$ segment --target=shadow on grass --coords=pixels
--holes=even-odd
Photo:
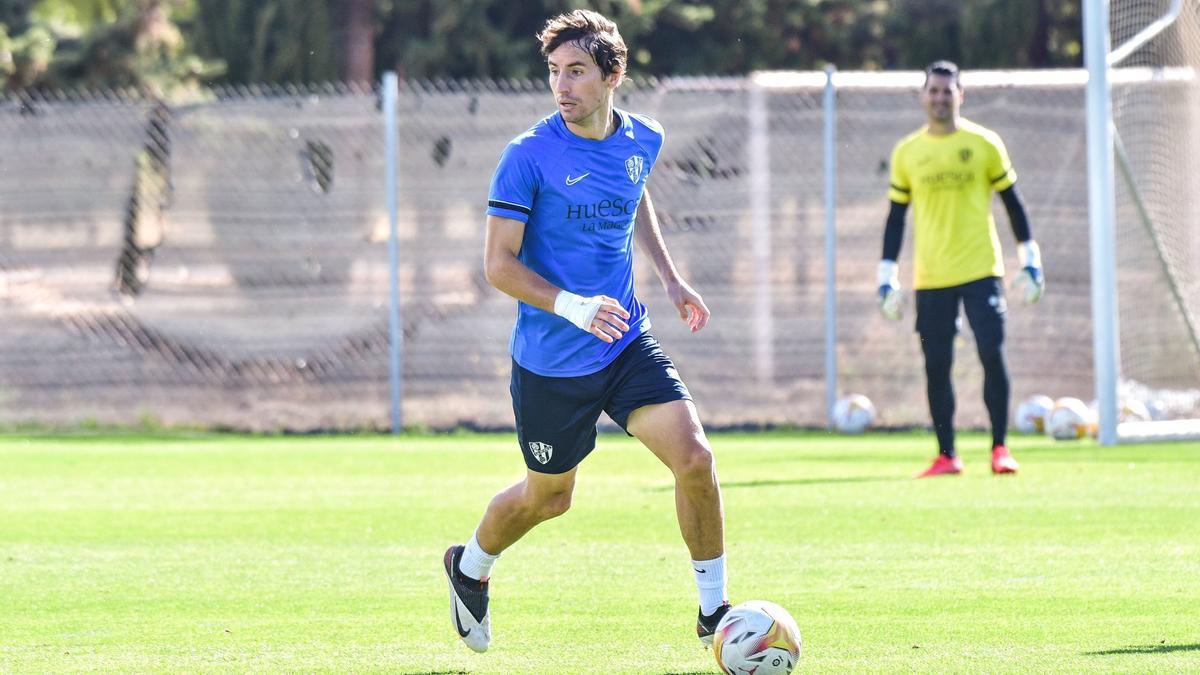
[[[1112,655],[1135,654],[1156,654],[1189,651],[1200,651],[1200,643],[1188,644],[1167,644],[1164,642],[1159,644],[1149,645],[1141,645],[1129,646],[1107,650],[1090,652],[1084,652],[1083,655]]]
[[[721,489],[755,488],[762,487],[843,484],[906,481],[912,478],[894,476],[887,477],[845,477],[768,480],[736,481],[720,481]],[[659,492],[674,491],[674,485],[652,487],[650,491]]]

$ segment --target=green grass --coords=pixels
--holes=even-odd
[[[479,656],[460,644],[450,625],[440,558],[447,544],[467,538],[491,496],[524,473],[511,434],[418,437],[0,436],[0,672],[145,671],[180,672],[622,673],[715,672],[712,656],[694,640],[695,588],[674,517],[670,475],[631,439],[607,435],[581,469],[572,512],[538,528],[502,556],[493,574],[493,649]],[[1103,447],[1014,438],[1022,475],[996,478],[987,471],[983,436],[964,435],[965,476],[916,482],[908,477],[928,461],[933,438],[923,433],[841,438],[818,433],[715,434],[725,502],[732,599],[770,598],[792,611],[804,634],[804,672],[1183,672],[1200,670],[1200,444]]]

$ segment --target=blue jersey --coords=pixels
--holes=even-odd
[[[645,308],[635,296],[632,263],[634,221],[647,179],[658,156],[663,140],[663,129],[654,119],[618,110],[619,128],[604,140],[586,139],[571,133],[557,111],[509,143],[501,157],[491,184],[487,214],[525,222],[525,231],[518,259],[552,284],[585,297],[604,294],[616,299],[630,312],[629,329],[620,341],[606,343],[554,314],[521,302],[509,347],[514,360],[524,368],[542,376],[571,377],[597,372],[616,358],[623,349],[651,327]]]

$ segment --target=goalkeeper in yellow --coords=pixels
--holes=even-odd
[[[940,60],[927,67],[920,96],[928,124],[897,142],[891,158],[890,205],[878,271],[879,308],[888,319],[900,320],[903,304],[897,263],[909,204],[914,210],[914,241],[913,286],[915,290],[916,324],[924,356],[929,406],[940,454],[918,478],[961,473],[962,463],[956,452],[954,428],[955,397],[951,377],[953,343],[959,327],[960,303],[973,332],[984,372],[984,398],[992,429],[992,471],[997,474],[1015,473],[1019,466],[1006,447],[1010,387],[1003,347],[1006,301],[1002,282],[1004,271],[999,240],[991,210],[992,192],[1000,193],[1017,242],[1021,268],[1015,284],[1026,303],[1037,302],[1045,288],[1039,249],[1032,237],[1025,209],[1015,185],[1017,177],[1000,137],[993,132],[960,116],[963,91],[956,64]]]

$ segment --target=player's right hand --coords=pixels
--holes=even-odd
[[[878,267],[878,301],[881,314],[891,320],[900,320],[903,315],[903,297],[898,276],[898,265],[894,260],[882,259]]]
[[[629,329],[627,321],[631,315],[616,299],[602,295],[593,297],[601,302],[589,328],[588,332],[605,342],[610,343],[620,340]]]
[[[590,333],[604,342],[611,343],[620,339],[629,329],[627,321],[630,317],[629,313],[616,299],[602,295],[585,297],[563,290],[556,297],[554,308],[556,314],[568,320],[582,330]]]

